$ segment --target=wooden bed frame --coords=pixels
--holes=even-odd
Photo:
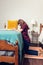
[[[10,51],[14,51],[14,56],[0,56],[0,62],[7,62],[8,63],[13,62],[15,64],[13,65],[18,65],[18,43],[17,41],[15,46],[14,46],[7,43],[8,42],[4,40],[0,40],[0,50],[3,51],[1,50],[8,51],[6,50]]]
[[[43,24],[40,24],[40,33],[41,33],[43,26]]]

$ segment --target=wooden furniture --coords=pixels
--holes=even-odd
[[[43,24],[40,24],[40,33],[39,40],[40,44],[38,45],[41,46],[43,49]]]
[[[28,54],[26,55],[25,56],[23,64],[26,65],[43,65],[43,56],[41,56],[29,55]]]
[[[38,52],[38,56],[40,56],[42,52],[42,48],[41,47],[37,47],[29,46],[29,50],[34,50]]]
[[[3,51],[1,50],[8,51],[14,51],[14,56],[0,56],[0,62],[6,62],[10,63],[13,62],[15,64],[13,65],[18,65],[18,46],[18,42],[16,42],[17,45],[13,46],[7,43],[8,42],[4,40],[0,40],[0,50]]]
[[[13,45],[17,44],[15,43],[17,39],[18,43],[19,49],[19,55],[20,57],[19,58],[21,63],[22,57],[22,53],[23,45],[22,34],[19,32],[15,30],[0,30],[0,40],[6,40],[11,43],[8,43]]]
[[[43,24],[40,24],[40,33],[41,33],[43,26]]]

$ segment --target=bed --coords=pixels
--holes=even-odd
[[[13,46],[8,44],[7,41],[3,40],[0,40],[0,50],[3,51],[3,50],[8,51],[14,51],[14,56],[2,56],[4,55],[0,56],[0,62],[4,62],[11,63],[11,62],[15,64],[13,65],[18,65],[18,45]],[[18,44],[18,42],[15,43]]]
[[[14,65],[18,65],[18,53],[20,56],[20,61],[21,63],[22,55],[22,44],[23,46],[22,42],[23,44],[22,37],[21,33],[15,30],[0,30],[0,51],[4,51],[2,50],[7,51],[15,51],[15,56],[13,53],[14,57],[10,57],[7,55],[6,57],[5,55],[3,56],[4,55],[0,56],[0,62],[9,62],[7,63],[11,62],[12,64],[12,62],[16,64]],[[16,41],[18,41],[18,45],[16,45]],[[12,33],[13,33],[13,34],[12,35]]]

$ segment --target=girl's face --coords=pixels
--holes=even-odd
[[[21,20],[19,22],[20,25],[23,25],[23,22],[25,21]]]

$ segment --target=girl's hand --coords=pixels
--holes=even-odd
[[[22,29],[18,29],[18,31],[22,32],[24,30]]]

